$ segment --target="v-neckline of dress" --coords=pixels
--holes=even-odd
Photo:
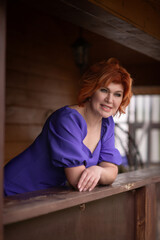
[[[103,129],[103,119],[102,117],[101,130],[101,136],[94,150],[93,149],[93,153],[83,142],[83,141],[87,134],[87,125],[86,121],[80,112],[74,108],[71,108],[67,105],[68,108],[76,112],[77,114],[78,112],[78,114],[83,120],[85,124],[86,130],[85,136],[84,137],[82,141],[83,146],[87,149],[91,157],[93,156],[98,148],[99,145],[101,141],[103,131],[102,127]]]

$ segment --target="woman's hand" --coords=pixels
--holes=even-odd
[[[92,166],[90,167],[85,169],[82,174],[80,178],[77,186],[79,191],[81,192],[82,191],[88,191],[86,190],[90,191],[93,190],[98,183],[101,177],[102,168],[98,166]]]
[[[84,168],[86,167],[83,165],[76,167],[69,168],[65,168],[65,173],[68,181],[74,188],[79,190],[80,191],[90,191],[94,189],[97,184],[105,185],[112,184],[112,182],[116,179],[118,172],[118,167],[115,165],[111,163],[106,162],[102,162],[98,165],[100,166],[92,166],[88,168]]]

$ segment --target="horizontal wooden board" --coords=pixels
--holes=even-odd
[[[148,94],[148,95],[155,94],[160,94],[160,86],[134,86],[133,89],[133,93],[136,95],[141,94],[139,95],[145,94],[143,95]]]
[[[45,239],[50,240],[56,240],[58,235],[58,240],[89,240],[87,239],[96,240],[135,240],[134,235],[134,196],[131,191],[126,193],[120,194],[88,203],[81,204],[71,208],[68,208],[64,210],[44,215],[38,218],[34,218],[29,220],[18,223],[5,226],[4,231],[5,240],[36,240],[34,239],[43,240]],[[61,198],[61,193],[59,193],[59,198]],[[43,197],[47,200],[46,196]]]
[[[18,6],[10,3],[8,7],[7,26],[7,37],[6,92],[6,120],[5,157],[6,161],[22,151],[35,139],[49,115],[57,109],[65,105],[75,104],[78,92],[80,74],[79,70],[75,64],[71,44],[77,37],[78,32],[77,27],[72,27],[72,34],[68,34],[68,29],[58,20],[53,17],[25,7],[19,3]],[[30,13],[28,16],[28,10]]]
[[[130,172],[121,174],[119,174],[117,178],[113,184],[108,186],[102,186],[96,187],[93,191],[89,192],[78,192],[71,189],[55,188],[46,190],[31,192],[32,193],[21,194],[13,196],[6,198],[6,201],[4,211],[4,223],[7,224],[20,221],[31,218],[65,209],[82,204],[101,199],[121,193],[134,190],[141,187],[160,182],[160,166],[152,168],[148,168]],[[133,198],[134,196],[134,191],[133,192]]]
[[[31,142],[7,142],[5,145],[5,160],[4,164],[5,164],[9,161],[14,157],[16,156],[26,149],[33,141],[29,141]]]
[[[8,32],[10,43],[8,47],[8,51],[13,55],[17,54],[17,50],[21,55],[25,57],[29,55],[33,57],[33,58],[37,60],[44,59],[48,59],[58,63],[60,60],[65,62],[64,68],[68,63],[68,62],[73,61],[73,54],[71,46],[72,42],[76,39],[77,35],[77,27],[72,27],[72,34],[65,30],[65,26],[59,21],[52,16],[41,13],[36,12],[31,9],[27,10],[22,8],[17,14],[19,16],[13,20],[12,21],[13,13],[13,9],[9,12],[8,23],[9,28]],[[60,57],[62,52],[64,53],[63,58]],[[22,19],[18,22],[18,17]],[[30,12],[30,16],[28,16],[28,11]],[[14,46],[15,48],[11,47]]]
[[[55,75],[51,77],[46,76],[42,74],[43,75],[37,74],[32,74],[26,73],[21,71],[7,70],[7,72],[6,79],[7,77],[6,86],[8,88],[15,88],[35,91],[40,92],[53,93],[57,92],[57,94],[67,93],[71,93],[76,94],[75,89],[79,89],[79,81],[74,76],[74,80],[71,81],[71,79],[64,78],[61,76],[57,76]]]
[[[51,109],[61,105],[68,104],[66,105],[71,104],[71,99],[75,100],[75,95],[71,93],[68,92],[58,93],[54,89],[52,93],[46,93],[34,91],[33,90],[29,91],[20,89],[12,88],[7,88],[6,91],[6,102],[7,106],[19,106],[35,108],[40,108]]]
[[[32,141],[38,136],[42,129],[43,125],[21,125],[15,124],[9,125],[7,124],[5,128],[5,141],[8,142],[17,142]]]
[[[22,72],[22,73],[27,75],[29,80],[30,78],[30,74],[31,76],[33,75],[38,77],[39,78],[47,78],[52,79],[53,83],[54,81],[54,79],[62,79],[68,82],[73,82],[74,79],[75,83],[77,82],[76,79],[77,79],[81,76],[77,76],[78,72],[79,72],[77,68],[75,68],[76,71],[74,71],[74,67],[72,66],[70,70],[68,65],[66,64],[62,62],[62,63],[58,65],[58,64],[51,62],[45,62],[35,61],[31,58],[28,58],[28,59],[21,56],[14,56],[14,55],[8,57],[7,66],[7,72],[11,70],[14,71]]]
[[[48,110],[40,108],[41,109],[35,108],[28,108],[12,106],[8,106],[6,110],[6,124],[12,124],[10,123],[17,124],[37,124],[39,125],[44,124],[44,123],[49,114],[50,114],[56,110],[56,108],[54,109],[48,109]]]

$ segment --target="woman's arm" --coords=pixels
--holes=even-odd
[[[92,166],[86,169],[84,165],[76,167],[71,168],[67,168],[66,167],[65,172],[67,179],[71,185],[75,188],[78,188],[79,191],[85,191],[89,190],[89,191],[93,190],[96,185],[99,184],[105,185],[107,184],[111,184],[115,179],[118,173],[118,169],[117,166],[111,163],[105,162],[101,162],[99,166]]]
[[[70,185],[72,185],[76,190],[78,187],[78,183],[81,176],[84,170],[86,169],[84,165],[82,165],[80,166],[68,168],[65,168],[65,174],[68,181]]]
[[[114,163],[104,162],[104,161],[99,164],[99,165],[102,169],[101,176],[99,182],[99,184],[104,185],[108,184],[112,184],[116,178],[118,173],[118,169],[117,165],[113,164]]]
[[[78,183],[78,187],[79,191],[85,191],[89,190],[89,191],[93,190],[96,185],[98,184],[105,185],[113,183],[114,179],[115,180],[118,173],[118,167],[115,165],[111,163],[106,162],[102,162],[98,165],[100,166],[92,166],[84,170],[80,178]]]

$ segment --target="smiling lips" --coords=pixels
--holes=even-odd
[[[110,112],[112,109],[112,107],[102,104],[101,105],[102,109],[107,112]]]

